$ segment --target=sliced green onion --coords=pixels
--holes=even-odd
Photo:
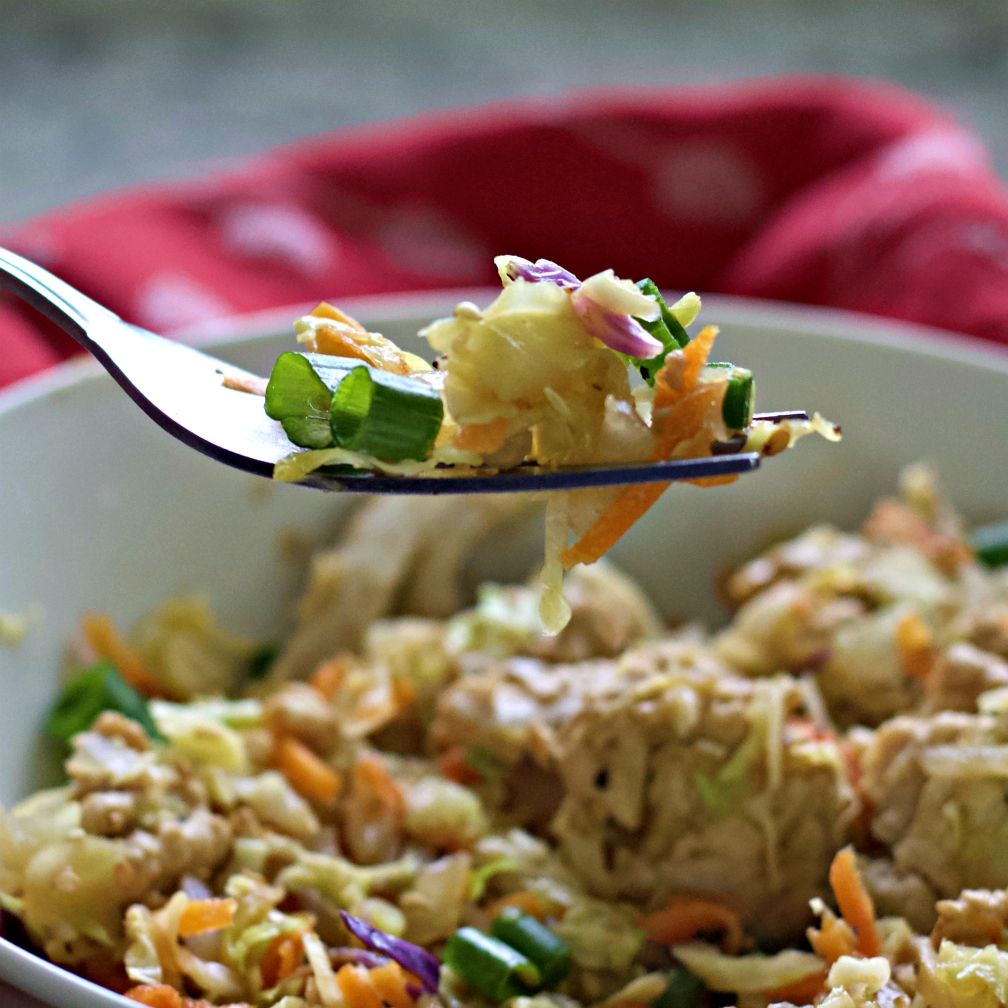
[[[419,380],[395,375],[362,365],[355,368],[339,383],[332,397],[330,414],[333,433],[340,447],[388,461],[397,462],[409,459],[423,461],[433,445],[443,421],[443,403],[437,391]]]
[[[705,366],[711,368],[728,370],[730,374],[723,404],[722,414],[726,425],[730,430],[739,431],[746,429],[752,421],[755,397],[753,376],[750,370],[736,366],[728,362],[711,362]]]
[[[534,917],[516,907],[506,907],[492,923],[491,930],[492,935],[521,953],[540,969],[542,986],[552,989],[568,975],[570,964],[570,952],[566,942],[557,936]]]
[[[325,355],[284,352],[277,360],[270,374],[265,397],[265,412],[272,419],[280,421],[287,436],[293,443],[301,447],[317,449],[333,446],[333,437],[330,420],[330,407],[333,391],[353,366],[359,363],[346,358],[329,357]]]
[[[530,960],[510,946],[471,927],[463,927],[449,938],[443,953],[443,961],[466,983],[476,988],[492,1001],[500,1003],[513,997],[531,994],[542,985],[538,969]]]
[[[269,643],[261,646],[253,655],[249,663],[248,674],[249,680],[256,681],[266,677],[280,652],[280,645]]]
[[[985,526],[975,530],[970,538],[972,546],[978,559],[988,567],[997,567],[1008,564],[1008,521],[999,524]]]
[[[668,975],[668,985],[662,995],[653,1003],[652,1008],[698,1008],[703,1002],[703,997],[706,987],[701,979],[682,967],[672,970]]]
[[[89,728],[103,711],[116,711],[140,724],[151,740],[163,740],[151,716],[146,699],[124,680],[108,662],[100,661],[93,667],[81,673],[67,683],[51,710],[47,725],[48,734],[67,742],[75,735]]]
[[[638,369],[649,386],[653,386],[656,374],[664,364],[667,354],[677,349],[685,347],[690,340],[688,333],[667,307],[656,284],[649,278],[637,282],[637,287],[645,294],[655,298],[660,309],[660,317],[655,321],[636,320],[653,336],[663,344],[663,350],[653,358],[646,360],[626,357],[627,362]]]

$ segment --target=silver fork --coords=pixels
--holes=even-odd
[[[226,465],[265,477],[272,477],[274,464],[296,449],[287,438],[279,422],[265,416],[262,397],[229,386],[256,387],[263,379],[211,356],[123,322],[118,316],[38,265],[0,247],[0,285],[42,313],[89,351],[132,399],[158,425],[185,444]],[[456,477],[390,477],[365,472],[349,475],[310,474],[303,484],[330,491],[402,494],[488,493],[555,490],[674,481],[751,472],[760,465],[760,453],[742,453],[730,450],[708,458],[600,467],[576,467],[548,470],[531,466],[496,475]],[[756,416],[772,420],[808,418],[800,410]]]

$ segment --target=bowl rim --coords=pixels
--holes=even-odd
[[[720,323],[756,326],[890,348],[1008,374],[1008,346],[958,333],[894,319],[836,309],[726,295],[702,295],[705,307]],[[63,1001],[91,1006],[129,1005],[133,1002],[42,958],[0,936],[0,975],[9,983],[53,1005]],[[466,300],[485,305],[497,295],[499,288],[477,287],[333,299],[353,315],[383,321],[419,319],[450,313],[456,303]],[[291,328],[291,320],[310,311],[315,301],[213,320],[172,334],[179,339],[204,349],[225,351],[229,345],[279,336]],[[92,358],[76,357],[0,389],[0,416],[50,395],[108,375]]]
[[[721,324],[738,324],[774,328],[890,348],[1008,373],[1008,345],[945,329],[843,309],[724,294],[702,294],[704,306]],[[349,314],[387,322],[447,315],[460,300],[486,305],[499,293],[499,288],[487,286],[334,298]],[[168,334],[172,337],[207,351],[225,350],[229,345],[278,336],[291,329],[293,319],[310,312],[316,300],[210,320]],[[0,388],[0,415],[46,395],[105,374],[98,362],[80,355]]]

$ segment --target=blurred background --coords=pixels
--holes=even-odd
[[[239,157],[294,138],[347,125],[510,96],[552,94],[574,87],[608,84],[665,84],[720,81],[791,71],[831,72],[896,80],[944,104],[988,143],[1002,176],[1008,176],[1008,14],[1007,0],[590,0],[9,0],[0,0],[0,222],[13,221],[93,192],[151,179],[179,177],[206,169],[205,161]]]

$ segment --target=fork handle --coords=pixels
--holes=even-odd
[[[95,323],[113,321],[122,323],[118,316],[38,265],[0,246],[0,289],[7,290],[40,312],[89,351],[97,349],[90,335]]]

